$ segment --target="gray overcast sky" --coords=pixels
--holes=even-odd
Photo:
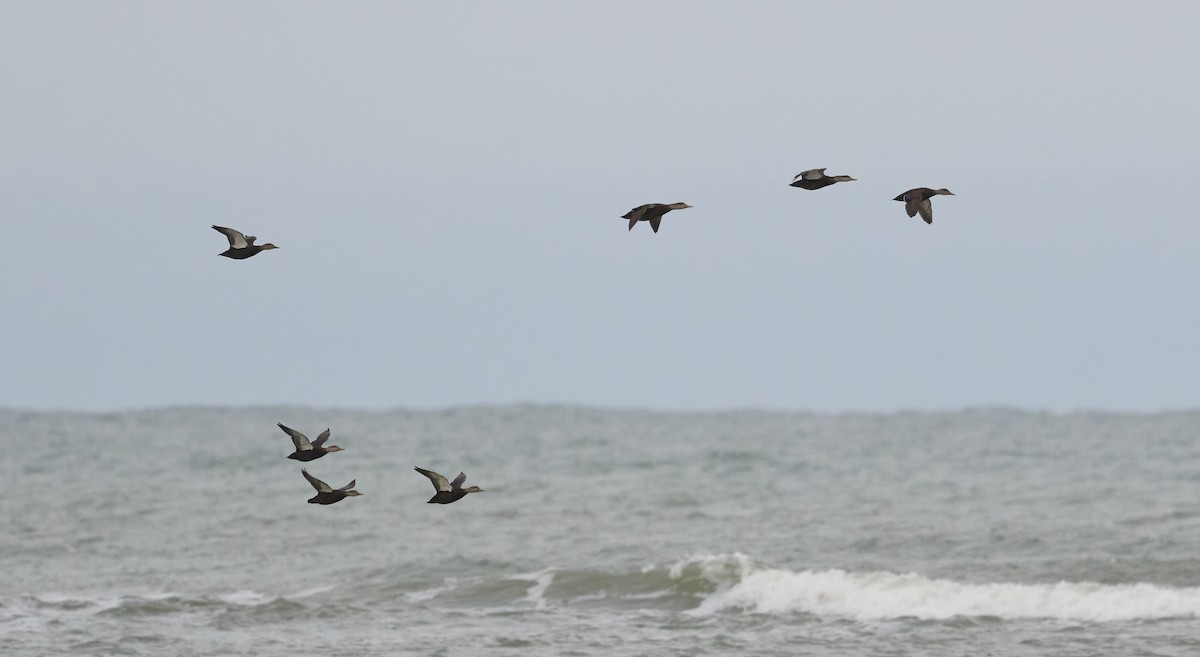
[[[177,404],[299,404],[380,407],[533,401],[698,409],[750,406],[815,410],[939,409],[981,404],[1134,410],[1197,406],[1200,389],[1200,235],[1196,205],[1200,128],[1200,2],[799,3],[603,2],[6,2],[0,4],[0,215],[4,244],[0,268],[0,407],[109,409]],[[913,186],[949,187],[957,196],[936,198],[933,226],[908,218],[892,197]],[[216,256],[228,246],[210,224],[232,226],[282,247],[242,262]],[[643,223],[629,233],[620,215],[642,203],[676,201],[695,208],[669,214],[657,236]],[[788,187],[794,173],[817,166],[860,179],[811,193]]]

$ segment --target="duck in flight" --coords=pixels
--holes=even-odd
[[[251,257],[264,250],[280,248],[271,243],[259,245],[254,244],[256,236],[246,236],[235,229],[213,225],[212,228],[225,235],[228,239],[230,248],[218,255],[234,259],[245,259]]]
[[[356,484],[356,480],[352,480],[349,484],[338,489],[332,489],[329,485],[307,473],[306,469],[302,469],[302,473],[306,480],[317,490],[317,494],[313,497],[307,500],[309,504],[317,504],[326,505],[333,504],[349,496],[359,496],[362,494],[357,491],[353,490]]]
[[[658,231],[663,215],[673,210],[684,209],[693,207],[686,203],[680,202],[668,204],[654,203],[638,206],[621,217],[629,220],[629,231],[636,225],[638,221],[648,221],[652,229],[655,233]]]
[[[333,452],[345,450],[337,445],[323,446],[330,436],[330,428],[323,431],[316,440],[310,443],[309,439],[303,434],[277,422],[278,427],[290,436],[295,446],[295,451],[287,457],[304,462],[311,461]]]
[[[919,213],[922,219],[928,224],[932,224],[933,220],[931,198],[936,195],[955,195],[946,188],[936,189],[922,187],[908,190],[894,198],[895,201],[903,201],[906,205],[906,211],[909,217],[914,217]]]
[[[449,504],[458,500],[470,493],[485,492],[475,485],[465,489],[461,487],[466,478],[465,474],[460,472],[458,476],[451,482],[439,473],[417,467],[413,467],[415,470],[430,479],[437,493],[426,503]]]
[[[791,186],[811,190],[819,189],[839,182],[852,181],[857,180],[847,175],[829,176],[825,175],[826,168],[808,170],[796,175],[790,185]]]

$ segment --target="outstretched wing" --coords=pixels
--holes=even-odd
[[[329,493],[333,490],[329,485],[307,473],[306,469],[302,469],[302,474],[314,488],[319,493]]]
[[[440,492],[448,492],[451,490],[451,486],[448,480],[442,475],[438,473],[418,467],[414,467],[414,469],[431,480],[435,489]]]
[[[466,477],[465,473],[460,472],[456,478],[449,484],[453,490],[459,490],[465,481]]]
[[[905,197],[907,215],[910,217],[915,217],[922,202],[919,195],[914,192],[909,192]]]
[[[312,448],[321,448],[325,442],[329,439],[330,435],[330,428],[325,429],[312,444]]]
[[[824,176],[825,167],[819,169],[813,169],[802,172],[794,177],[793,182],[798,179],[809,180],[818,180]]]
[[[337,490],[343,492],[350,490],[354,488],[356,484],[356,480],[352,480],[351,482],[344,486]]]
[[[313,445],[305,435],[277,422],[277,426],[291,437],[297,451],[308,451],[313,449]],[[318,446],[327,437],[328,429],[325,434],[322,434],[322,438],[318,439]]]
[[[658,215],[649,219],[650,225],[654,233],[658,232],[659,227],[662,219],[662,215]]]
[[[918,203],[918,211],[923,220],[928,224],[932,224],[932,207],[930,199],[926,199]],[[910,212],[908,216],[912,216],[912,212]]]
[[[230,228],[213,225],[212,228],[225,235],[229,242],[230,248],[239,249],[248,247],[249,243],[243,233],[234,229]]]
[[[622,217],[630,220],[631,226],[638,221],[642,219],[646,211],[657,204],[647,204],[634,208]]]

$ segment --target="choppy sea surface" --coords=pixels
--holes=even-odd
[[[990,408],[962,412],[828,415],[756,411],[681,413],[542,406],[375,412],[295,408],[180,408],[106,414],[0,411],[0,480],[0,655],[258,655],[474,655],[804,655],[1039,656],[1200,654],[1200,411],[1153,414],[1042,413]],[[309,471],[336,487],[355,479],[362,496],[324,507],[305,503],[312,494],[276,421],[314,436],[328,426],[342,451],[307,464]],[[425,504],[434,489],[412,466],[428,467],[486,489],[448,506]]]

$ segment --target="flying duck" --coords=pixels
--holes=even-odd
[[[260,251],[280,248],[271,243],[259,245],[254,244],[256,236],[246,236],[239,231],[230,228],[213,225],[212,228],[225,235],[229,242],[230,248],[218,255],[234,259],[244,259],[254,256]]]
[[[352,480],[349,484],[336,490],[331,488],[329,485],[307,473],[306,469],[302,469],[302,474],[317,491],[316,495],[306,501],[311,504],[317,504],[326,505],[333,504],[349,496],[358,496],[362,494],[354,489],[357,480]]]
[[[654,203],[638,206],[621,217],[629,220],[629,228],[631,231],[638,221],[648,221],[653,231],[657,233],[663,215],[672,210],[691,208],[689,204],[681,202],[669,204]]]
[[[430,479],[437,493],[426,503],[449,504],[458,500],[470,493],[485,492],[475,485],[465,489],[461,487],[466,478],[465,474],[460,472],[458,476],[451,482],[442,475],[438,473],[418,467],[414,467],[415,470]]]
[[[857,180],[847,175],[829,176],[825,175],[826,168],[808,170],[796,175],[790,185],[791,186],[811,190],[819,189],[839,182],[852,181]]]
[[[278,427],[290,436],[295,446],[295,451],[286,458],[294,459],[305,462],[314,460],[323,456],[328,453],[339,451],[345,450],[337,445],[324,446],[325,441],[330,437],[330,429],[323,431],[314,442],[310,443],[308,438],[303,434],[277,422]]]
[[[933,219],[932,212],[931,198],[936,195],[955,195],[946,188],[934,189],[922,187],[909,190],[895,197],[894,201],[902,201],[906,203],[906,211],[909,217],[914,217],[919,213],[924,221],[928,224],[932,224]]]

